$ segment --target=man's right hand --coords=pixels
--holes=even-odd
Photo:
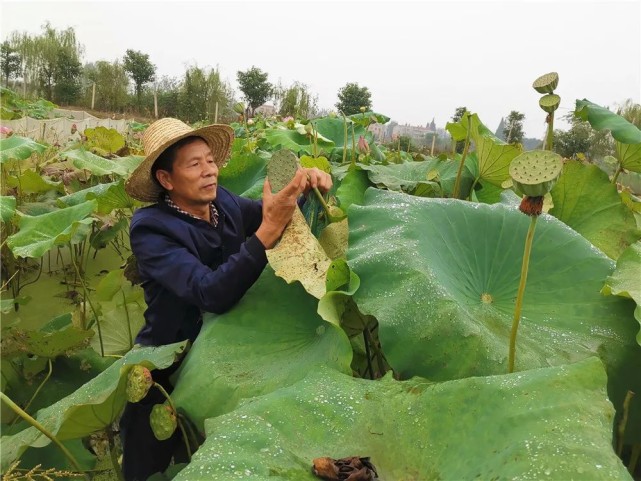
[[[303,193],[307,183],[307,176],[304,170],[299,168],[292,180],[282,190],[275,194],[271,193],[271,187],[268,179],[265,179],[263,190],[263,195],[262,222],[255,234],[267,250],[272,248],[276,243],[298,207],[297,201],[299,196]]]

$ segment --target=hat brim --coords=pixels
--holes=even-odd
[[[223,167],[229,156],[234,136],[232,128],[227,125],[214,124],[177,135],[170,138],[149,154],[133,172],[125,184],[125,190],[132,197],[143,202],[156,202],[163,190],[157,182],[152,179],[151,171],[154,163],[165,150],[175,143],[187,137],[195,136],[203,138],[212,150],[214,161],[219,168]]]

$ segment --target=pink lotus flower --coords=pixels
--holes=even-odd
[[[366,140],[363,136],[359,136],[358,145],[358,149],[361,154],[365,154],[365,155],[370,153],[370,148]]]
[[[10,127],[6,126],[0,126],[0,134],[4,137],[8,137],[12,135],[13,134],[13,130]]]
[[[295,119],[291,116],[288,116],[283,119],[283,122],[287,122],[292,121]]]

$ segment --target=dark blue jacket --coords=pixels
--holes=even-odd
[[[262,203],[238,196],[219,186],[215,203],[219,213],[217,228],[203,220],[196,219],[178,212],[163,201],[137,210],[133,216],[130,229],[130,239],[133,252],[136,257],[148,308],[145,312],[145,324],[136,337],[136,342],[143,345],[162,345],[189,339],[193,341],[199,332],[201,324],[201,311],[223,313],[232,307],[257,280],[267,263],[264,246],[254,234],[262,222]]]

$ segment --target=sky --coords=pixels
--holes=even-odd
[[[0,37],[4,40],[13,30],[38,34],[46,20],[59,30],[72,26],[85,49],[83,61],[114,60],[122,57],[128,48],[148,53],[159,75],[182,76],[187,66],[216,67],[241,97],[235,73],[255,66],[268,73],[271,83],[304,82],[317,97],[320,108],[334,109],[339,89],[350,81],[369,88],[374,111],[387,115],[400,124],[425,125],[433,119],[442,128],[460,105],[475,113],[492,131],[513,109],[525,114],[524,129],[527,137],[543,138],[545,113],[537,106],[540,95],[530,86],[538,76],[556,70],[560,79],[556,93],[562,97],[557,118],[573,110],[577,98],[614,108],[628,98],[641,103],[641,0],[589,2],[577,0],[492,2],[486,1],[322,1],[208,1],[186,2],[156,1],[133,2],[99,1],[0,1]],[[561,119],[554,125],[568,128]]]

